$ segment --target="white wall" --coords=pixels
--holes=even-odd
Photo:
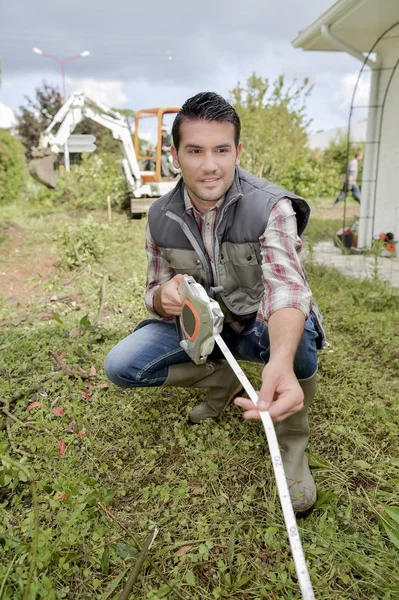
[[[399,65],[393,76],[386,98],[382,118],[382,123],[378,164],[378,170],[373,232],[374,237],[381,232],[394,231],[395,239],[399,239]],[[384,42],[382,46],[384,52],[382,56],[384,67],[393,67],[399,58],[399,40],[392,39]],[[385,77],[381,79],[385,94],[387,87],[387,80],[391,75],[393,71],[385,71]],[[399,35],[399,26],[394,32]]]
[[[362,199],[359,228],[359,247],[370,246],[373,240],[381,232],[394,231],[395,239],[399,239],[399,65],[394,74],[386,96],[384,108],[370,108],[367,135],[367,142],[380,141],[380,144],[366,144],[364,164],[362,190]],[[377,47],[381,71],[373,73],[370,102],[378,106],[384,104],[384,98],[392,71],[390,67],[394,67],[399,58],[399,26],[388,35],[396,38],[382,40]],[[373,87],[376,87],[376,95],[373,99]],[[376,184],[372,181],[377,179]]]

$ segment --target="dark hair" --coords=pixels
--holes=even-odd
[[[238,146],[241,128],[240,119],[234,108],[221,96],[214,92],[200,92],[186,101],[177,115],[173,123],[172,130],[172,134],[174,145],[178,151],[181,139],[181,124],[187,120],[199,120],[223,122],[228,122],[233,124],[235,129],[235,145]]]

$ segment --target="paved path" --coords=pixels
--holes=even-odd
[[[374,256],[366,256],[362,254],[354,254],[346,255],[342,253],[340,249],[336,247],[332,241],[324,241],[314,245],[314,262],[329,267],[333,267],[342,272],[345,276],[363,279],[365,278],[372,279],[377,272],[379,279],[389,281],[392,286],[399,287],[399,258],[394,257],[390,258],[381,257],[375,260]]]

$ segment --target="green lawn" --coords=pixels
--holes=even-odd
[[[5,217],[22,227],[14,230],[2,229],[0,251],[1,272],[10,273],[26,264],[31,272],[20,287],[1,301],[0,381],[3,413],[0,417],[0,600],[57,599],[102,600],[119,598],[140,549],[154,526],[159,531],[138,576],[131,599],[300,599],[296,578],[261,424],[243,422],[239,409],[232,405],[222,422],[193,427],[187,424],[187,412],[202,395],[197,391],[162,389],[120,390],[108,385],[102,369],[105,353],[146,315],[142,300],[145,277],[144,221],[131,221],[117,214],[110,225],[99,211],[82,227],[79,213],[56,212],[42,216],[34,206],[9,208]],[[310,460],[320,496],[315,510],[298,524],[317,599],[355,600],[366,599],[391,600],[399,598],[398,562],[399,542],[399,485],[398,402],[399,332],[397,328],[398,296],[385,283],[350,281],[339,274],[309,265],[309,279],[323,313],[330,346],[320,354],[319,391],[312,412]],[[312,220],[309,231],[312,242],[338,229],[332,218]],[[259,384],[259,367],[243,364],[253,383]],[[51,268],[40,261],[53,255],[64,262]],[[119,520],[120,526],[99,506],[99,502]],[[26,410],[35,401],[41,405]]]

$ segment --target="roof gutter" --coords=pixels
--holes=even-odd
[[[337,50],[345,52],[351,55],[362,62],[367,64],[371,69],[376,69],[378,66],[378,62],[366,57],[359,51],[344,42],[336,37],[331,33],[330,26],[326,24],[321,24],[320,30],[321,34],[324,39],[332,44]]]

